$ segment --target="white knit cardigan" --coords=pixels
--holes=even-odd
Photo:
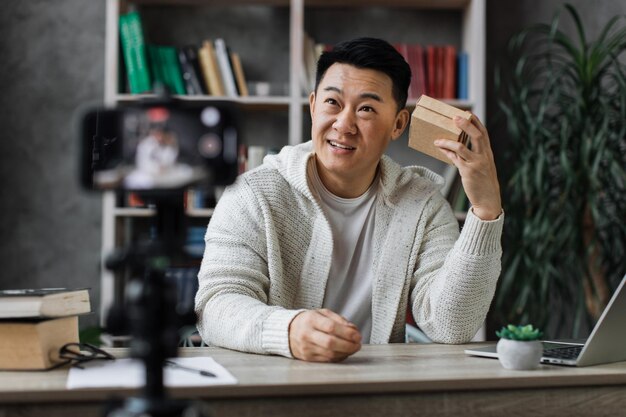
[[[199,289],[195,298],[199,333],[208,344],[249,352],[291,356],[288,339],[288,327],[294,316],[304,309],[316,309],[322,306],[331,262],[333,239],[330,226],[310,189],[306,174],[308,160],[313,154],[311,141],[294,147],[286,147],[277,155],[266,157],[262,166],[239,177],[235,184],[227,188],[217,206],[206,233],[206,248],[199,275]],[[403,341],[407,306],[409,301],[417,324],[433,341],[444,343],[462,343],[470,340],[482,324],[493,296],[500,268],[503,215],[493,221],[482,221],[469,212],[460,237],[457,221],[440,191],[442,178],[422,167],[401,167],[384,155],[380,163],[381,187],[376,200],[375,235],[375,258],[361,260],[371,263],[375,277],[372,286],[372,329],[370,341],[375,344]]]

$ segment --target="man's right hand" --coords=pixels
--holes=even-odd
[[[317,362],[340,362],[361,349],[361,335],[356,326],[341,316],[327,309],[305,311],[295,316],[289,327],[289,343],[292,355],[298,359]]]

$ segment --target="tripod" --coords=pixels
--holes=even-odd
[[[178,330],[182,325],[194,325],[197,320],[193,311],[176,311],[176,290],[173,283],[166,280],[165,272],[173,256],[182,253],[185,217],[182,192],[165,192],[151,191],[143,193],[142,197],[155,203],[156,209],[155,225],[156,229],[156,237],[149,242],[132,246],[122,252],[115,253],[107,259],[107,268],[114,270],[130,267],[133,276],[126,289],[126,304],[112,306],[107,319],[107,328],[113,334],[130,334],[132,338],[130,349],[131,357],[142,360],[145,370],[145,385],[140,396],[126,399],[122,404],[108,404],[106,415],[110,417],[152,416],[156,417],[193,416],[205,415],[198,406],[186,401],[169,399],[166,393],[163,382],[163,365],[167,358],[176,356],[178,345]],[[137,273],[141,278],[134,278]]]

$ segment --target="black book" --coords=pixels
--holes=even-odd
[[[186,90],[188,95],[200,95],[207,94],[207,90],[203,83],[200,70],[198,56],[196,47],[192,45],[188,45],[179,49],[178,56]]]

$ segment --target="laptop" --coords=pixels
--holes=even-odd
[[[626,276],[625,276],[606,307],[587,340],[578,342],[569,340],[543,341],[544,351],[541,363],[580,367],[622,361],[626,361],[626,333],[625,329],[626,309]],[[471,348],[464,350],[467,355],[493,358],[497,358],[496,344],[481,348]]]

